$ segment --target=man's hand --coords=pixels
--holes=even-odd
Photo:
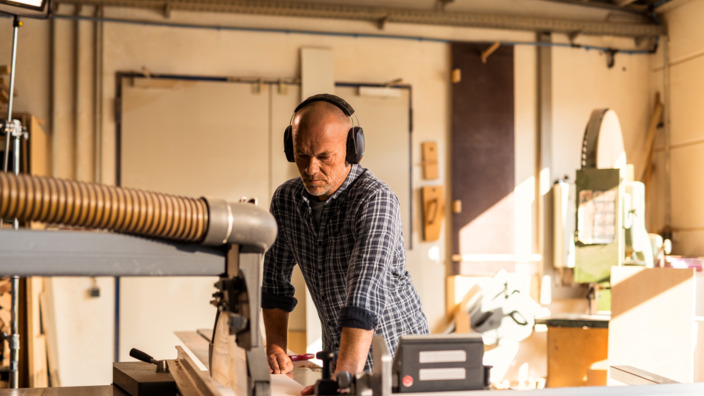
[[[293,364],[291,359],[287,354],[285,350],[276,345],[271,345],[267,347],[267,356],[271,374],[287,374],[293,370]]]

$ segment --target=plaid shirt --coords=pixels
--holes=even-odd
[[[281,185],[274,194],[270,209],[278,224],[277,240],[265,256],[262,301],[262,308],[278,308],[288,312],[292,311],[297,303],[291,281],[293,266],[298,263],[317,309],[323,331],[323,349],[338,351],[342,327],[368,329],[384,337],[391,354],[395,353],[399,337],[405,334],[425,334],[429,332],[426,318],[421,309],[420,300],[405,267],[406,261],[399,202],[389,187],[359,165],[352,165],[349,175],[336,192],[324,204],[319,230],[314,226],[309,200],[316,199],[307,193],[300,178],[292,179]],[[366,370],[371,369],[371,350],[367,360]]]

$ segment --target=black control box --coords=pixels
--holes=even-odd
[[[483,364],[484,348],[481,335],[477,334],[452,334],[448,335],[414,335],[401,337],[393,363],[394,387],[394,392],[419,392],[442,391],[478,390],[484,389],[488,384],[488,369]]]

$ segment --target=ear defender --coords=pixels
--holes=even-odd
[[[295,162],[293,146],[292,131],[292,126],[290,125],[286,127],[284,134],[284,149],[288,162]]]
[[[353,126],[348,132],[346,146],[346,162],[353,164],[358,164],[361,160],[364,154],[365,148],[365,142],[363,130],[360,126]],[[318,94],[308,98],[296,107],[294,114],[304,107],[313,102],[320,101],[325,101],[334,105],[342,110],[344,114],[350,117],[354,114],[354,109],[343,99],[337,96],[330,94]],[[284,150],[286,157],[289,162],[295,162],[292,132],[292,126],[289,124],[284,132]]]
[[[347,144],[346,161],[351,164],[358,164],[361,160],[364,154],[365,146],[365,140],[363,130],[361,127],[357,126],[351,128],[348,133],[347,140]]]

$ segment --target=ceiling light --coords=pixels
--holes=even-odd
[[[47,4],[50,0],[0,0],[0,13],[24,16],[32,16],[45,15],[48,10]]]

